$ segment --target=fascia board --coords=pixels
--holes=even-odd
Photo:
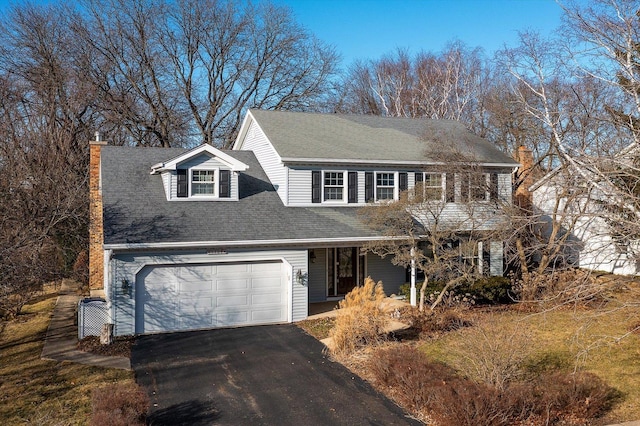
[[[220,241],[182,242],[144,243],[104,244],[102,248],[117,251],[159,249],[174,249],[203,248],[218,247],[233,248],[254,247],[306,245],[327,245],[349,243],[362,243],[371,241],[392,240],[406,240],[406,237],[396,237],[380,236],[378,237],[331,238],[291,239],[269,240]]]

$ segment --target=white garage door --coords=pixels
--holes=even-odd
[[[158,266],[146,266],[136,277],[136,333],[148,333],[260,324],[287,322],[287,285],[282,262],[255,262],[253,263],[236,263]]]

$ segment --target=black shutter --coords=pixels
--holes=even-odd
[[[416,183],[423,182],[424,178],[424,176],[422,172],[416,172],[415,175],[415,181]]]
[[[312,203],[320,203],[321,201],[321,172],[319,171],[312,171]]]
[[[358,203],[358,179],[357,172],[348,172],[348,203]]]
[[[229,170],[220,170],[219,175],[220,180],[219,185],[219,198],[230,198],[231,174]]]
[[[400,172],[399,175],[399,191],[406,191],[408,188],[408,176],[407,172]]]
[[[490,176],[490,200],[498,200],[499,195],[498,184],[498,174],[496,173],[491,173]]]
[[[458,176],[460,176],[460,188],[461,197],[460,202],[469,202],[470,200],[470,174],[468,173],[462,173]]]
[[[374,177],[373,172],[365,172],[365,202],[369,202],[374,200]]]
[[[187,173],[187,169],[177,169],[177,197],[188,197],[188,192]]]
[[[455,174],[453,173],[446,173],[446,202],[455,202]]]

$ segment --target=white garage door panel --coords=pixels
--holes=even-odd
[[[284,311],[277,309],[271,310],[253,310],[251,313],[251,318],[252,322],[260,323],[263,322],[265,323],[270,322],[276,322],[280,320],[276,319],[281,317]]]
[[[251,303],[253,306],[258,305],[278,305],[282,304],[282,299],[281,295],[277,294],[253,294],[251,297]]]
[[[144,333],[198,329],[205,328],[285,322],[288,318],[287,311],[287,283],[282,262],[257,262],[253,263],[228,263],[197,265],[151,266],[146,267],[138,274],[136,282],[136,333]]]
[[[249,295],[239,295],[237,296],[220,296],[216,298],[216,307],[223,309],[230,307],[234,308],[239,307],[249,307]]]
[[[216,291],[220,292],[233,291],[241,291],[243,292],[249,289],[249,280],[245,278],[244,279],[232,278],[228,278],[217,274],[216,287]],[[248,273],[245,270],[244,274]]]

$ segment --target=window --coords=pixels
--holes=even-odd
[[[486,201],[488,192],[488,174],[484,173],[474,173],[470,175],[470,201]]]
[[[191,189],[191,196],[202,195],[215,196],[215,170],[192,170]]]
[[[462,173],[460,176],[461,182],[460,186],[461,202],[487,201],[489,194],[489,174],[485,173]]]
[[[438,201],[442,200],[443,188],[443,183],[442,174],[438,173],[424,173],[424,188],[425,200],[434,200]]]
[[[344,172],[324,172],[324,201],[344,201]]]
[[[393,200],[395,197],[395,177],[394,173],[376,173],[376,200]]]

